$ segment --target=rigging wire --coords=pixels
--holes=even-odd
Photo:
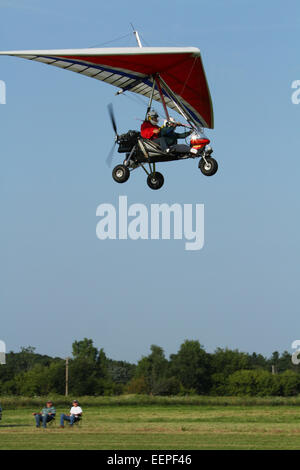
[[[143,36],[140,34],[140,36],[143,41],[146,45],[147,47],[151,47],[149,43],[145,40]]]
[[[141,97],[142,96],[135,95],[131,95],[124,93],[119,96],[123,96],[139,105],[145,107],[143,108],[147,107],[147,101],[145,97],[144,101]],[[165,119],[165,116],[160,112],[156,110],[157,113],[161,119]]]
[[[109,41],[99,44],[94,45],[92,46],[88,46],[88,48],[93,48],[106,45],[111,43],[116,42],[127,37],[132,36],[132,33],[129,33],[125,35]]]
[[[123,93],[119,96],[123,96],[133,101],[138,104],[143,106],[144,108],[147,103],[146,98],[145,100],[141,98],[142,97],[135,94],[136,95],[129,95],[125,93]]]
[[[184,90],[185,90],[186,85],[190,77],[194,67],[197,59],[198,59],[196,56],[192,65],[188,75],[183,85],[182,89],[180,93],[180,95],[182,95]]]
[[[137,94],[132,95],[130,94],[122,93],[121,96],[124,96],[139,105],[144,107],[148,104],[146,98],[143,99],[140,95],[135,95]],[[128,37],[132,37],[132,32],[127,34],[103,43],[87,47],[89,48],[93,48],[106,45],[120,40]],[[189,73],[187,78],[183,85],[183,88],[181,92],[182,93],[185,88],[186,84],[188,81],[192,72],[193,68],[195,64],[196,59],[196,57]],[[140,35],[141,38],[146,45],[146,46],[150,47],[149,43],[146,41],[142,35]],[[161,113],[163,112],[156,111],[160,118],[164,119],[165,116]],[[133,30],[134,31],[136,30],[135,29],[132,23],[130,23]]]

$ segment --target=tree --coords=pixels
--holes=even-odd
[[[136,366],[125,361],[116,361],[109,359],[107,359],[107,365],[106,363],[107,372],[112,381],[118,384],[127,384],[132,379],[134,375],[136,370]]]
[[[281,388],[281,394],[284,396],[294,396],[299,394],[300,392],[300,377],[299,373],[294,372],[290,370],[286,370],[286,371],[279,375],[280,384]]]
[[[53,362],[47,368],[40,364],[36,364],[34,367],[27,371],[19,373],[15,378],[15,393],[18,395],[30,396],[37,395],[46,395],[50,393],[63,393],[64,365],[63,361],[59,362]]]
[[[284,351],[279,358],[277,364],[277,371],[279,372],[283,372],[289,370],[299,370],[299,368],[292,363],[292,358],[291,354],[287,351]]]
[[[180,392],[180,383],[179,381],[176,377],[172,376],[174,377],[157,379],[154,384],[153,387],[152,391],[153,395],[167,396],[176,395]]]
[[[165,357],[164,352],[162,348],[156,345],[151,345],[151,355],[144,357],[138,362],[136,370],[136,377],[139,378],[144,377],[147,387],[148,393],[152,393],[156,382],[161,379],[166,377],[168,369],[168,361]]]
[[[211,364],[213,371],[213,373],[224,374],[225,377],[230,375],[234,372],[238,370],[244,369],[248,369],[252,368],[251,360],[250,356],[246,353],[241,352],[237,350],[231,350],[227,348],[225,349],[217,348],[215,352],[211,357]]]
[[[130,382],[126,385],[125,390],[128,394],[145,394],[149,392],[149,388],[146,382],[144,377],[133,377]]]
[[[233,373],[228,379],[228,392],[230,395],[247,396],[275,396],[280,394],[280,381],[278,375],[274,375],[267,371],[263,370],[240,370]]]
[[[121,387],[114,384],[108,373],[108,360],[103,349],[98,350],[93,345],[93,340],[85,338],[83,340],[74,342],[72,346],[74,360],[73,358],[70,362],[69,369],[69,388],[72,393],[79,395],[99,395],[120,393]]]
[[[69,390],[72,394],[80,396],[81,395],[89,395],[102,394],[103,390],[99,390],[97,386],[97,372],[96,363],[90,360],[83,357],[79,357],[74,360],[71,360],[69,364]]]
[[[95,362],[97,358],[98,353],[97,349],[93,345],[93,340],[91,339],[84,338],[83,340],[79,341],[74,341],[72,345],[72,352],[74,359],[86,359]]]
[[[263,355],[253,352],[251,356],[250,357],[250,363],[252,368],[259,368],[267,370],[269,370],[268,362],[266,358]]]
[[[170,356],[170,375],[177,377],[183,386],[188,389],[193,389],[200,394],[208,393],[211,385],[210,376],[211,372],[210,365],[210,358],[198,341],[192,340],[186,340],[181,346],[177,354]]]

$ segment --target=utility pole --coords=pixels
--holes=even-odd
[[[65,396],[68,396],[68,389],[69,373],[69,369],[68,371],[69,365],[69,359],[67,356],[66,360],[65,375]]]

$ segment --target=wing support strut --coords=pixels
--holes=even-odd
[[[184,107],[183,105],[174,92],[173,92],[162,78],[160,78],[160,81],[163,88],[175,105],[179,112],[188,123],[194,128],[199,129],[199,125],[193,118],[190,114]]]
[[[165,112],[166,118],[169,122],[170,119],[169,114],[168,112],[166,103],[163,94],[160,81],[161,81],[159,74],[156,74],[154,77],[155,82],[157,86],[160,96],[163,106]]]

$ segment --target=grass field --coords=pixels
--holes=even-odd
[[[266,449],[276,450],[293,449],[300,449],[300,409],[296,406],[279,405],[275,406],[257,405],[248,406],[234,405],[215,405],[211,406],[183,405],[108,405],[83,407],[84,415],[82,423],[71,428],[66,426],[63,430],[59,426],[59,414],[67,411],[66,407],[57,407],[57,421],[46,429],[35,427],[33,412],[39,409],[30,407],[3,410],[3,418],[0,422],[0,449],[15,450],[27,449],[32,450],[60,450],[72,449],[89,450],[172,450],[231,450],[243,449],[247,450]]]

